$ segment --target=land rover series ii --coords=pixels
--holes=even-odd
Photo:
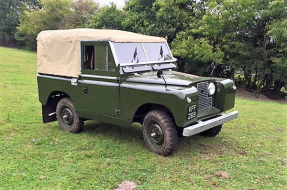
[[[42,105],[43,123],[58,121],[60,127],[65,131],[76,133],[82,131],[85,120],[95,120],[105,123],[122,126],[130,125],[135,122],[142,124],[143,136],[146,145],[152,152],[164,156],[172,154],[177,147],[178,135],[187,136],[198,134],[210,137],[216,136],[222,128],[222,124],[238,117],[238,112],[224,113],[234,107],[236,89],[233,80],[208,77],[202,77],[176,72],[176,60],[173,56],[165,38],[149,36],[123,31],[115,30],[81,29],[72,29],[70,30],[60,30],[42,31],[37,38],[37,76],[39,99]]]

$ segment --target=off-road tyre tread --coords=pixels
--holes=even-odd
[[[201,136],[209,137],[213,137],[217,136],[220,132],[222,128],[222,125],[218,125],[220,126],[217,126],[207,130],[200,133]]]
[[[170,116],[165,112],[158,110],[155,110],[148,112],[144,119],[143,126],[143,134],[144,140],[149,150],[159,155],[166,156],[173,154],[177,147],[178,141],[178,137],[176,127],[174,122]],[[147,128],[146,127],[150,121],[156,121],[161,127],[164,134],[164,138],[165,138],[162,148],[158,149],[155,148],[151,143],[146,136],[146,132]]]
[[[82,131],[83,129],[84,122],[82,118],[78,117],[78,116],[75,110],[73,103],[70,98],[63,98],[58,102],[56,110],[56,114],[57,120],[61,129],[68,132],[74,133],[78,133]],[[61,107],[63,107],[64,106],[68,106],[72,111],[74,115],[74,120],[73,127],[69,128],[65,127],[61,118]]]

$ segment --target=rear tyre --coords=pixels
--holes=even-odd
[[[208,137],[213,137],[217,136],[220,132],[222,128],[222,125],[218,125],[220,126],[217,126],[213,128],[207,130],[200,133],[200,135]]]
[[[79,118],[76,112],[73,104],[70,98],[64,98],[60,100],[57,105],[56,112],[57,120],[61,129],[65,131],[73,133],[77,133],[83,130],[83,125],[84,123],[83,119]]]
[[[151,111],[145,116],[143,124],[143,135],[146,145],[149,149],[151,151],[159,155],[166,156],[171,155],[175,150],[177,146],[178,140],[177,131],[175,125],[175,124],[170,116],[166,113],[162,111],[156,110],[152,110],[154,111]]]

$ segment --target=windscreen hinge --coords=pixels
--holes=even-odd
[[[77,86],[78,80],[78,78],[72,78],[71,81],[71,85],[76,86]]]

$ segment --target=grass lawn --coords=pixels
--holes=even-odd
[[[5,48],[0,48],[0,189],[111,189],[126,179],[137,183],[137,189],[275,189],[286,189],[287,185],[287,104],[260,101],[237,98],[234,110],[238,110],[240,115],[238,119],[226,124],[218,137],[212,138],[204,138],[200,136],[194,136],[187,138],[181,138],[177,150],[172,156],[166,157],[156,156],[145,147],[140,126],[119,127],[97,123],[92,121],[86,122],[84,132],[77,134],[72,134],[60,130],[57,123],[43,124],[41,120],[41,105],[38,100],[36,77],[36,54],[32,52]]]

